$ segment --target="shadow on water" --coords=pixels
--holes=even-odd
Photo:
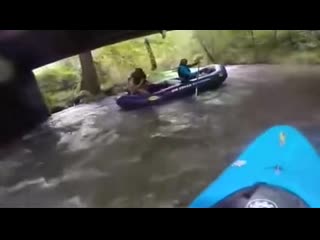
[[[257,66],[235,66],[229,68],[229,78],[224,86],[217,91],[207,92],[195,97],[186,98],[164,105],[130,112],[122,111],[116,106],[113,98],[107,98],[98,103],[78,106],[53,115],[46,124],[14,145],[0,151],[0,206],[23,207],[184,207],[236,157],[258,134],[273,125],[282,124],[290,124],[302,130],[318,150],[320,149],[320,111],[318,105],[320,94],[320,71],[315,67],[292,67],[261,65]]]

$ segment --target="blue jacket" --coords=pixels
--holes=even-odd
[[[189,80],[196,77],[196,73],[191,73],[191,71],[189,67],[185,65],[180,65],[178,68],[178,73],[179,77],[183,80]]]

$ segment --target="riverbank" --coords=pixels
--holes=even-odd
[[[48,70],[37,76],[40,88],[44,96],[46,103],[50,110],[52,114],[66,109],[75,105],[88,103],[98,101],[104,98],[109,96],[113,96],[117,95],[126,91],[127,87],[127,78],[125,81],[121,80],[110,81],[106,84],[102,84],[100,94],[94,95],[87,91],[79,89],[80,75],[76,75],[76,73],[70,72],[56,72],[58,68],[54,68],[53,70]],[[158,82],[164,79],[168,79],[177,77],[176,71],[169,70],[164,72],[156,71],[151,73],[148,77],[149,81],[154,82]]]

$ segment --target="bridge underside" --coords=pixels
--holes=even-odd
[[[0,33],[0,56],[4,57],[26,68],[31,69],[37,68],[50,63],[90,50],[114,43],[155,33],[160,33],[162,30],[2,30]]]
[[[14,138],[23,134],[48,118],[49,114],[38,87],[32,70],[50,63],[87,51],[106,45],[154,33],[160,33],[162,30],[37,30],[0,30],[0,109],[2,110],[0,121],[0,143],[6,142],[10,139]]]

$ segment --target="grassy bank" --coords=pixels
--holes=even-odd
[[[191,31],[176,31],[168,32],[166,39],[162,39],[160,35],[147,36],[155,57],[157,66],[156,70],[152,71],[150,57],[146,49],[145,38],[141,38],[112,45],[97,49],[92,52],[94,57],[95,64],[102,90],[111,93],[112,86],[126,84],[128,74],[136,67],[142,67],[149,74],[151,79],[156,81],[169,76],[173,73],[167,70],[176,68],[181,58],[187,58],[191,60],[200,55],[204,56],[203,66],[210,63],[233,64],[254,64],[259,63],[282,64],[320,64],[320,43],[317,31],[312,31],[260,30],[201,30]],[[81,75],[81,69],[78,56],[76,56],[42,68],[35,71],[39,85],[45,97],[47,103],[50,108],[57,106],[67,106],[72,105],[73,100],[79,95]]]

